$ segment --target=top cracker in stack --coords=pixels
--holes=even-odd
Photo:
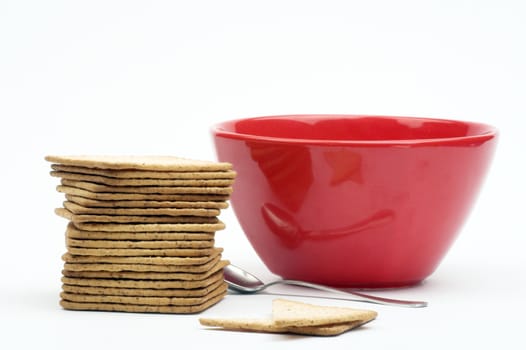
[[[140,312],[187,313],[200,312],[220,301],[226,293],[227,286],[223,279],[222,269],[229,262],[221,259],[222,248],[215,247],[214,232],[224,229],[224,225],[217,217],[222,209],[227,209],[235,174],[230,164],[192,160],[167,156],[47,156],[46,160],[53,163],[51,175],[62,179],[57,191],[65,194],[66,202],[54,212],[70,221],[66,231],[67,252],[64,256],[62,306],[68,309]]]

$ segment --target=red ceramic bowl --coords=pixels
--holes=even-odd
[[[231,204],[242,228],[256,252],[272,272],[285,278],[297,279],[337,286],[365,287],[369,288],[405,286],[420,282],[434,271],[455,239],[473,204],[491,160],[496,143],[496,128],[479,123],[423,118],[343,115],[291,115],[253,118],[229,121],[214,126],[213,134],[218,160],[232,163],[237,173]]]

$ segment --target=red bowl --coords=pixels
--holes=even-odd
[[[272,272],[283,277],[339,286],[375,288],[411,285],[422,281],[434,271],[457,236],[474,202],[490,163],[497,142],[497,130],[492,126],[470,122],[424,118],[344,115],[292,115],[252,118],[229,121],[214,126],[212,131],[219,161],[231,162],[237,173],[231,204],[242,228],[257,254]]]

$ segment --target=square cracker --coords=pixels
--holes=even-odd
[[[187,159],[173,156],[143,156],[125,155],[121,156],[107,155],[49,155],[44,158],[49,162],[75,166],[104,169],[131,169],[144,170],[167,171],[224,171],[233,169],[231,163],[225,163]]]
[[[56,214],[71,221],[75,224],[82,223],[119,223],[130,224],[134,223],[141,224],[146,224],[150,223],[157,224],[188,224],[192,223],[203,224],[215,224],[219,222],[216,216],[211,217],[199,216],[169,216],[165,215],[153,216],[131,215],[106,215],[84,214],[75,214],[65,208],[56,208],[55,211]]]
[[[64,291],[60,293],[62,299],[74,302],[93,303],[112,303],[136,305],[180,306],[187,305],[199,305],[217,296],[226,294],[227,288],[227,284],[223,283],[207,294],[202,296],[176,296],[172,297],[154,296],[144,296],[140,295],[134,296],[112,295],[96,295],[90,294],[72,293]]]
[[[71,293],[97,295],[107,295],[130,296],[140,296],[147,297],[145,296],[162,297],[199,297],[207,295],[217,288],[227,283],[220,279],[205,287],[190,289],[176,289],[178,288],[168,289],[125,288],[113,287],[100,287],[82,286],[63,284],[62,289],[63,291]]]
[[[145,289],[193,289],[206,287],[220,280],[223,280],[223,271],[221,270],[201,280],[140,280],[97,278],[62,277],[62,283],[68,285],[95,287],[126,288]]]
[[[208,262],[200,265],[165,265],[143,264],[128,264],[106,263],[99,262],[89,263],[74,263],[64,262],[64,269],[70,271],[97,271],[120,272],[128,271],[131,272],[157,272],[172,273],[176,272],[181,273],[201,273],[211,270],[220,260],[222,256],[218,255]]]
[[[98,256],[129,257],[189,257],[208,256],[212,253],[214,248],[181,248],[159,249],[150,249],[140,248],[136,249],[128,248],[90,248],[68,247],[68,252],[73,255]]]
[[[218,201],[223,202],[229,199],[229,195],[213,194],[163,194],[141,193],[115,193],[95,192],[69,186],[59,185],[56,188],[58,192],[94,200],[112,201],[117,200],[149,201]]]
[[[190,248],[194,249],[211,248],[214,246],[214,240],[203,241],[195,240],[176,240],[172,241],[162,240],[148,240],[144,241],[138,240],[134,241],[118,240],[99,240],[77,239],[66,237],[66,247],[89,248],[118,249],[167,249]]]
[[[215,236],[215,232],[121,232],[87,231],[76,228],[73,223],[69,222],[67,227],[66,234],[67,238],[91,240],[118,240],[141,241],[159,240],[164,241],[164,240],[171,241],[191,241],[195,240],[200,241],[207,241],[214,240]]]
[[[95,215],[118,216],[188,216],[211,217],[220,216],[220,209],[192,208],[95,208],[85,207],[70,201],[65,201],[63,204],[64,208],[76,215]]]
[[[89,263],[127,264],[137,264],[160,265],[201,265],[209,262],[218,256],[223,252],[223,248],[215,247],[210,250],[210,255],[192,256],[135,256],[131,257],[127,256],[110,256],[102,255],[98,256],[88,255],[74,255],[70,252],[66,253],[62,256],[62,260],[68,263],[76,263],[80,264]]]
[[[218,223],[212,224],[186,223],[161,223],[139,224],[106,223],[86,223],[82,222],[74,223],[75,227],[81,230],[89,231],[106,232],[158,232],[156,233],[165,232],[214,232],[225,229],[225,225],[220,221]]]
[[[56,171],[90,175],[97,175],[111,178],[122,179],[234,179],[236,176],[236,172],[232,170],[214,171],[183,171],[159,171],[141,170],[109,169],[101,169],[66,165],[62,164],[52,164],[51,168]]]
[[[145,200],[101,200],[93,199],[67,194],[65,196],[68,201],[87,208],[146,208],[150,209],[155,208],[173,208],[177,209],[184,208],[217,209],[226,209],[230,205],[225,201],[197,201],[193,200],[181,201],[167,201]]]
[[[205,195],[209,194],[216,195],[230,195],[232,192],[232,186],[110,186],[91,182],[74,180],[62,179],[61,184],[65,186],[73,187],[83,189],[91,192],[102,193],[122,193],[145,194],[200,194]]]
[[[169,186],[178,187],[184,186],[195,187],[215,187],[232,186],[234,179],[146,179],[114,178],[95,175],[82,174],[56,171],[50,171],[51,176],[69,180],[95,183],[110,186],[152,186],[171,187]]]
[[[194,280],[202,280],[207,278],[217,272],[222,270],[229,262],[225,260],[219,260],[213,267],[206,271],[200,272],[160,272],[142,271],[138,272],[134,271],[72,271],[64,269],[62,272],[64,277],[79,278],[85,278],[89,279],[96,278],[135,280]]]
[[[74,310],[97,311],[108,311],[129,312],[152,313],[166,313],[187,314],[198,313],[207,309],[221,301],[227,293],[225,292],[217,296],[208,300],[200,305],[171,306],[145,305],[119,304],[117,303],[87,303],[67,301],[62,299],[59,304],[65,309]]]

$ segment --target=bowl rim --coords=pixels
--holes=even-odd
[[[362,146],[401,146],[430,145],[437,145],[465,143],[479,143],[487,141],[497,137],[499,131],[496,127],[489,124],[478,122],[452,119],[409,116],[354,114],[284,114],[280,115],[268,115],[264,116],[240,118],[222,121],[211,126],[211,130],[214,137],[222,137],[247,141],[257,141],[273,143],[290,144],[321,145],[331,145],[342,146],[347,145]],[[463,136],[432,138],[396,139],[374,140],[346,140],[336,139],[332,140],[324,139],[291,138],[256,135],[231,131],[225,129],[225,125],[252,120],[304,118],[314,118],[316,117],[339,118],[379,118],[401,120],[415,120],[454,123],[480,127],[488,131],[479,134]]]

